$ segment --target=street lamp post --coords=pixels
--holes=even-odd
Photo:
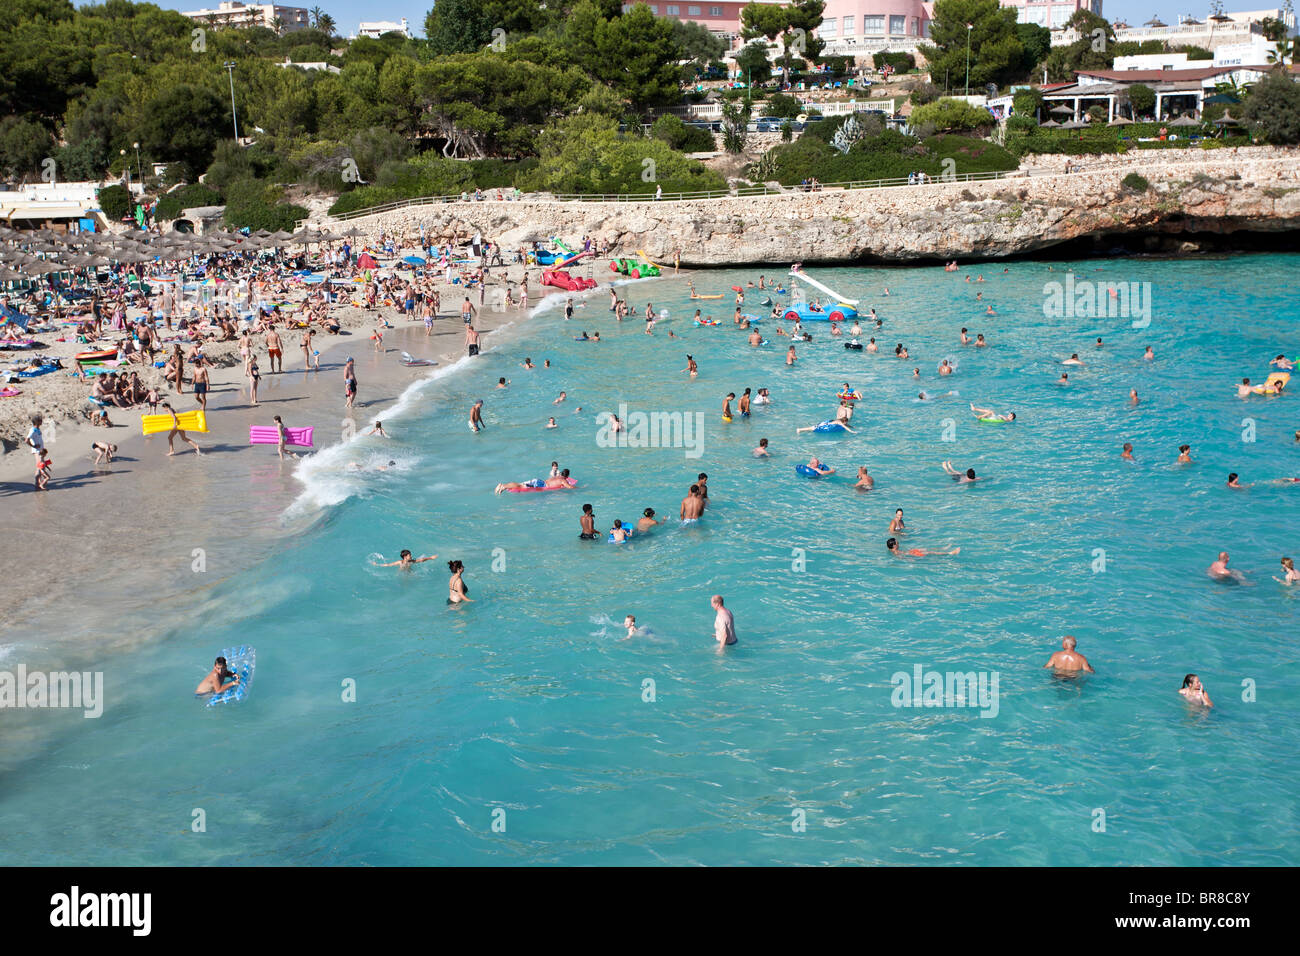
[[[134,141],[133,146],[135,150],[137,158],[137,172],[139,181],[143,182],[143,179],[141,163],[139,152],[139,143]]]
[[[966,56],[966,76],[965,92],[968,97],[969,95],[970,55],[971,32],[973,28],[973,24],[967,23],[968,38]]]
[[[126,153],[125,148],[121,148],[119,152],[124,162],[124,171],[128,189],[130,185],[129,168],[129,163],[125,161]]]
[[[229,75],[232,107],[232,121],[234,128],[234,134],[236,143],[238,144],[238,133],[237,116],[234,91],[233,86],[233,70],[236,65],[234,61],[227,61],[223,65],[227,70]]]

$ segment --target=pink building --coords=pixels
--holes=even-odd
[[[676,2],[668,3],[656,1],[647,3],[652,13],[658,16],[696,22],[728,40],[735,40],[740,36],[741,28],[740,18],[742,9],[748,5],[748,0],[704,0],[700,2]],[[624,3],[622,8],[625,13],[632,8],[632,3]],[[758,2],[778,2],[778,0],[758,0]]]
[[[874,50],[883,49],[891,42],[906,44],[926,40],[934,4],[920,0],[827,0],[822,24],[816,33],[830,45],[850,47],[866,42]]]
[[[1085,10],[1100,16],[1102,12],[1102,0],[999,0],[1002,6],[1015,8],[1017,12],[1017,21],[1021,23],[1029,23],[1055,30],[1061,29],[1069,18],[1078,10]]]

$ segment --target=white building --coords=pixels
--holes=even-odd
[[[260,26],[275,30],[277,20],[281,34],[307,28],[309,24],[308,9],[285,6],[270,3],[243,3],[236,0],[222,0],[216,8],[182,12],[185,17],[216,27],[245,28]]]
[[[1251,42],[1253,37],[1262,37],[1262,21],[1268,17],[1285,23],[1289,37],[1296,35],[1296,17],[1292,10],[1278,8],[1207,15],[1201,19],[1181,14],[1178,23],[1169,26],[1155,18],[1141,26],[1131,26],[1119,19],[1113,22],[1116,40],[1141,42],[1159,40],[1170,46],[1197,46],[1214,52],[1221,46]],[[1053,29],[1051,41],[1053,46],[1071,44],[1081,38],[1076,31]]]
[[[387,33],[397,32],[409,39],[412,35],[409,29],[409,23],[407,18],[403,17],[399,22],[384,21],[360,22],[356,31],[350,39],[355,39],[359,37],[368,37],[376,40]]]

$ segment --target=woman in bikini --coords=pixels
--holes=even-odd
[[[470,603],[467,586],[463,580],[464,565],[460,560],[450,560],[447,565],[452,574],[449,583],[449,593],[448,604]]]

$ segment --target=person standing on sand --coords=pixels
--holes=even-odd
[[[171,456],[175,454],[174,445],[174,440],[178,435],[182,441],[190,445],[195,449],[196,455],[201,455],[202,453],[198,445],[192,440],[187,435],[179,426],[179,421],[174,410],[170,404],[164,403],[162,406],[166,413],[171,415],[172,419],[172,428],[168,435],[169,450],[168,455]]]
[[[196,363],[192,378],[195,396],[202,410],[206,413],[206,406],[209,383],[209,372],[205,358],[201,358]]]
[[[737,639],[733,612],[724,607],[724,598],[720,595],[714,595],[711,599],[711,606],[716,612],[714,624],[714,635],[720,651],[727,646],[736,645]]]
[[[179,394],[183,394],[184,390],[184,358],[180,344],[175,346],[172,358],[173,369],[172,372],[172,383],[175,391]]]
[[[301,345],[304,355],[304,370],[310,370],[312,363],[312,345],[311,340],[314,333],[311,328],[307,328],[304,332]]]
[[[282,342],[273,325],[267,333],[267,343],[269,358],[270,370],[272,374],[283,371]]]
[[[1096,673],[1085,656],[1075,650],[1077,643],[1076,639],[1070,635],[1065,635],[1062,640],[1062,650],[1053,653],[1044,667],[1053,669],[1059,675],[1076,674],[1080,672]]]
[[[479,343],[480,333],[471,325],[466,325],[465,342],[469,356],[477,356],[479,353]]]
[[[286,456],[286,446],[289,438],[286,426],[283,424],[281,416],[277,415],[273,417],[277,432],[277,447],[280,459],[283,460]],[[288,452],[288,457],[298,459],[297,453]]]
[[[465,295],[461,308],[461,313],[464,324],[468,326],[474,317],[475,311],[468,295]]]
[[[258,387],[260,380],[260,370],[256,358],[250,362],[248,370],[250,390],[251,406],[258,406]]]

